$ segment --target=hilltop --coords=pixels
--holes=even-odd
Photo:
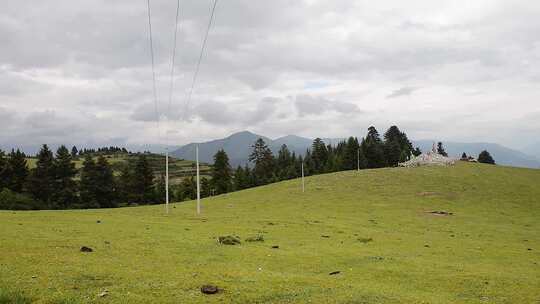
[[[42,303],[233,303],[533,303],[538,300],[540,281],[540,170],[524,169],[465,163],[447,167],[393,168],[342,172],[313,176],[306,179],[306,192],[302,193],[299,180],[292,180],[205,199],[201,215],[196,217],[194,201],[176,204],[166,216],[162,205],[112,209],[26,212],[0,212],[0,299],[27,298],[40,299]],[[219,245],[215,239],[227,235],[238,236],[243,244],[233,246]],[[202,284],[215,284],[223,290],[218,295],[202,295],[199,289]],[[245,242],[249,237],[263,236],[264,242]],[[81,246],[91,247],[95,252],[79,253]]]

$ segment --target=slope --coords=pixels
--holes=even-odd
[[[164,215],[163,205],[105,210],[18,212],[0,212],[0,294],[21,294],[44,303],[150,303],[470,303],[534,303],[539,300],[540,272],[540,170],[524,169],[461,163],[452,168],[399,168],[342,172],[307,178],[307,192],[302,194],[298,179],[203,200],[203,214],[196,217],[193,202],[175,204],[170,215]],[[216,244],[216,237],[225,235],[239,235],[242,245],[230,246]],[[208,297],[199,292],[200,285],[217,284],[223,291]],[[262,234],[264,242],[244,242],[246,238]],[[425,213],[435,210],[453,212],[448,216]],[[92,253],[79,253],[81,245],[95,249]]]

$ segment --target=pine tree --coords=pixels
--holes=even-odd
[[[95,171],[94,169],[96,183],[95,188],[96,193],[95,194],[96,200],[100,208],[110,208],[117,207],[117,194],[116,185],[112,169],[106,158],[103,156],[99,156],[95,165]]]
[[[485,150],[481,152],[478,157],[478,162],[480,163],[491,164],[495,165],[495,161],[488,151]]]
[[[211,183],[215,190],[215,194],[221,194],[226,193],[230,191],[232,187],[232,177],[231,168],[229,164],[229,159],[225,151],[221,149],[214,155],[214,166],[213,166]]]
[[[443,142],[438,142],[437,147],[437,153],[443,156],[448,157],[448,155],[444,148],[443,144],[441,143]]]
[[[323,173],[325,167],[328,160],[328,152],[327,148],[325,144],[320,138],[317,138],[313,141],[312,146],[312,151],[311,158],[313,166],[312,169],[314,174]]]
[[[62,145],[58,148],[54,162],[55,181],[54,186],[54,192],[52,200],[56,208],[62,209],[66,209],[76,204],[77,196],[77,185],[74,179],[77,172],[70,153],[66,147]]]
[[[147,159],[145,154],[140,154],[135,164],[134,171],[134,176],[133,185],[134,189],[135,199],[137,203],[148,203],[152,200],[153,196],[153,184],[154,176],[153,171]]]
[[[468,160],[468,157],[466,153],[464,152],[463,151],[461,158],[461,160],[465,160],[464,161]]]
[[[259,138],[252,147],[253,150],[248,160],[255,164],[253,171],[253,174],[255,185],[262,185],[266,184],[270,182],[274,174],[274,158],[272,152],[268,147],[262,138]]]
[[[35,200],[42,202],[45,208],[50,208],[54,207],[52,203],[52,198],[55,188],[55,176],[54,157],[52,152],[45,143],[42,147],[38,154],[37,158],[36,167],[31,172],[29,179],[29,191]]]
[[[0,190],[1,192],[3,188],[8,187],[10,179],[11,179],[11,171],[10,169],[8,160],[5,155],[4,151],[0,150]]]
[[[420,156],[422,153],[421,149],[418,147],[416,147],[412,152],[413,155],[416,156]]]
[[[284,180],[289,178],[289,173],[288,175],[289,168],[293,162],[291,153],[288,148],[287,145],[283,144],[278,152],[278,156],[276,162],[277,162],[277,166],[278,176],[280,180]]]
[[[383,144],[379,134],[375,127],[372,126],[368,128],[368,132],[365,138],[362,142],[362,150],[366,158],[367,162],[367,168],[380,168],[386,166],[385,156],[384,155]]]
[[[130,164],[126,164],[121,166],[119,170],[119,174],[117,180],[116,178],[118,200],[122,203],[129,204],[135,201],[134,191],[134,180],[135,178],[133,172],[132,166]]]
[[[29,170],[25,154],[18,149],[16,151],[14,150],[11,151],[8,162],[10,171],[10,180],[8,186],[9,189],[15,192],[22,193],[24,189],[24,185],[26,184],[29,174]]]
[[[83,167],[81,168],[80,189],[80,194],[81,206],[85,208],[99,208],[100,206],[98,201],[97,186],[97,182],[96,163],[90,154],[84,154],[85,158],[83,162]]]
[[[76,146],[73,146],[71,150],[71,154],[72,158],[76,158],[78,155],[78,150]]]

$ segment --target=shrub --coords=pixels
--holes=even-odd
[[[6,188],[4,188],[0,193],[0,210],[35,210],[39,209],[39,203],[37,202],[27,195],[14,192]]]

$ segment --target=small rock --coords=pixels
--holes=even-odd
[[[108,295],[108,290],[105,290],[97,295],[100,297],[104,297]]]
[[[101,223],[101,220],[97,220],[96,223]]]
[[[329,275],[335,275],[340,274],[340,271],[332,271],[334,272],[330,272]]]
[[[322,238],[330,238],[330,236],[328,235],[321,235]]]
[[[279,249],[279,245],[275,245],[270,248],[274,249]]]
[[[532,248],[528,248],[527,250],[530,251],[532,251]]]
[[[93,252],[93,249],[89,247],[85,246],[82,246],[80,249],[81,252]]]
[[[203,285],[201,288],[201,292],[204,294],[215,294],[219,292],[219,290],[217,286],[211,285]]]
[[[241,243],[239,238],[234,236],[230,236],[230,235],[228,236],[222,236],[218,237],[218,242],[219,244],[230,245],[236,245]]]
[[[264,237],[261,235],[257,235],[257,236],[248,237],[248,238],[244,240],[247,242],[264,242]]]
[[[31,278],[33,279],[37,278],[37,275],[32,275]]]
[[[427,245],[423,245],[425,246],[423,247],[430,248],[430,246],[426,244]]]

